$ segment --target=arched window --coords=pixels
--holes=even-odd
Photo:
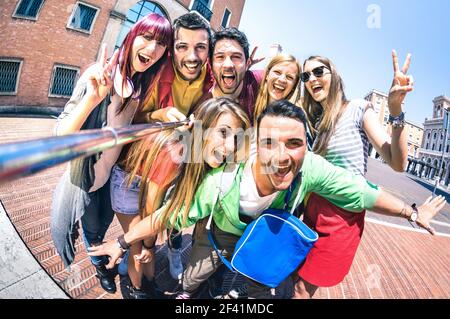
[[[117,39],[116,44],[116,48],[119,48],[123,41],[126,35],[135,23],[139,21],[143,17],[148,14],[153,12],[163,16],[168,17],[163,8],[159,5],[151,1],[147,1],[143,0],[144,1],[138,1],[133,7],[129,9],[126,16],[126,20],[123,25],[120,33]]]

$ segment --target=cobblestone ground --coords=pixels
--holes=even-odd
[[[412,228],[408,222],[371,213],[367,214],[364,235],[350,272],[341,284],[334,287],[319,289],[314,298],[450,298],[450,292],[449,263],[450,265],[449,243],[450,208],[448,204],[433,225],[441,234],[434,237]],[[51,197],[57,182],[65,168],[64,164],[25,178],[0,185],[0,199],[23,240],[47,272],[74,298],[101,298],[110,299],[122,297],[120,290],[115,294],[107,294],[100,287],[81,241],[77,241],[77,256],[70,270],[64,269],[62,262],[56,252],[50,237],[49,220]],[[419,203],[426,199],[431,192],[427,183],[416,181],[411,175],[395,173],[379,161],[370,160],[369,165],[368,179],[382,186],[387,190],[407,201]],[[50,135],[54,124],[54,119],[14,118],[0,118],[0,144]],[[159,240],[157,248],[157,283],[161,290],[172,290],[178,283],[169,277],[164,240]],[[191,228],[184,232],[183,249],[183,262],[189,257]],[[122,232],[116,218],[107,233],[107,239],[115,238]],[[223,288],[227,290],[234,279],[234,286],[240,286],[242,278],[235,278],[226,273]],[[287,281],[277,292],[277,297],[282,297],[289,293],[291,287]],[[119,287],[119,276],[117,282]]]

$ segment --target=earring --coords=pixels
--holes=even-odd
[[[125,83],[122,75],[120,72],[120,67],[118,63],[114,71],[113,77],[114,89],[117,94],[121,97],[125,99],[129,97],[133,94],[134,88],[133,82],[131,80],[127,75]]]

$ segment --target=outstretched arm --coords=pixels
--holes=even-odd
[[[356,213],[360,212],[364,209],[368,209],[381,214],[397,217],[410,218],[413,211],[412,207],[402,201],[379,187],[368,182],[361,176],[357,176],[346,170],[340,167],[336,167],[318,155],[312,154],[308,154],[304,161],[302,169],[306,179],[312,181],[312,185],[306,185],[305,188],[320,195],[328,200],[335,205],[348,211]],[[446,202],[444,197],[439,196],[435,198],[430,197],[421,205],[417,207],[418,211],[418,216],[416,223],[434,235],[434,230],[430,225],[431,220],[444,206]]]
[[[410,219],[413,212],[413,208],[396,197],[383,190],[382,190],[375,203],[372,210],[378,213],[386,215],[406,218]],[[435,234],[435,230],[430,225],[431,219],[446,205],[445,197],[439,195],[433,199],[431,195],[423,204],[417,207],[418,213],[416,224],[425,229],[433,235]]]
[[[126,233],[124,235],[124,239],[127,244],[130,245],[143,240],[149,237],[156,236],[162,228],[158,218],[152,215],[146,217],[137,224]],[[108,241],[108,242],[98,246],[91,246],[88,250],[88,256],[103,256],[105,255],[111,257],[107,266],[108,270],[113,268],[117,261],[123,254],[123,252],[116,240]]]

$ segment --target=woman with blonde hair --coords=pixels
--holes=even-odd
[[[303,102],[303,106],[311,123],[315,139],[312,150],[333,164],[344,168],[358,175],[364,176],[367,170],[369,142],[389,165],[396,171],[404,171],[407,159],[407,140],[402,103],[407,93],[413,90],[413,77],[407,74],[410,62],[410,54],[406,59],[403,68],[399,70],[397,54],[393,50],[394,79],[388,96],[389,121],[392,125],[392,136],[388,135],[381,125],[371,103],[362,99],[348,100],[345,95],[343,81],[333,63],[327,58],[319,56],[311,56],[303,63],[304,71],[301,75],[301,79],[305,86]],[[328,287],[336,285],[342,281],[349,271],[363,233],[365,212],[353,214],[335,206],[316,194],[312,194],[307,201],[303,221],[318,232],[319,238],[298,272],[299,279],[296,284],[294,298],[310,298],[319,287]]]
[[[256,120],[269,103],[284,99],[288,100],[292,98],[295,92],[299,90],[299,80],[301,69],[301,67],[297,59],[293,56],[289,54],[279,54],[272,58],[266,67],[264,73],[264,77],[260,85],[260,87],[256,101],[254,111],[254,119]]]
[[[240,152],[235,153],[236,143],[242,138],[235,135],[243,134],[245,130],[249,128],[249,120],[238,104],[227,98],[208,99],[194,113],[195,118],[202,120],[194,123],[191,133],[176,130],[162,132],[155,137],[151,137],[135,143],[127,151],[122,153],[121,160],[113,168],[111,187],[111,200],[114,210],[120,214],[126,213],[133,217],[133,223],[123,232],[127,232],[143,224],[148,225],[148,221],[155,221],[153,213],[158,209],[158,229],[162,231],[172,215],[175,219],[182,207],[190,207],[193,198],[197,187],[209,169],[219,167],[224,161],[235,160],[245,160],[246,155],[244,148],[239,148]],[[135,243],[130,247],[128,270],[133,287],[130,288],[134,294],[141,295],[143,299],[149,296],[141,290],[141,282],[143,274],[142,264],[154,265],[153,250],[156,238],[150,233],[143,241]],[[173,187],[169,195],[169,199],[163,207],[159,209],[169,187]],[[160,171],[166,172],[166,166],[173,168],[175,162],[177,169],[161,175]],[[154,269],[149,269],[145,277],[153,277]],[[148,250],[149,254],[142,254],[142,246]],[[113,176],[118,176],[116,183]],[[162,175],[165,180],[160,180]]]

